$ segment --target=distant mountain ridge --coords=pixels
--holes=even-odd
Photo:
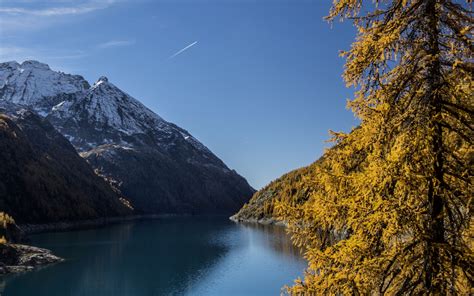
[[[62,134],[66,137],[99,174],[108,179],[131,201],[137,212],[150,213],[229,213],[235,211],[248,200],[254,191],[245,179],[229,168],[205,146],[185,130],[165,120],[103,77],[91,86],[82,76],[62,73],[51,70],[48,65],[35,61],[26,61],[21,64],[14,62],[0,63],[0,102],[18,105],[30,108],[43,116]]]

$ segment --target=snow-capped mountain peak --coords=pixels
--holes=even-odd
[[[29,60],[20,64],[14,61],[0,63],[0,100],[4,100],[17,104],[26,105],[42,113],[47,113],[50,108],[63,100],[69,95],[89,89],[90,85],[81,75],[72,75],[54,71],[46,64],[37,61]]]
[[[82,76],[53,71],[48,65],[37,61],[26,61],[21,64],[13,61],[0,64],[0,101],[21,105],[34,109],[40,114],[46,117],[81,151],[85,151],[103,144],[115,144],[128,146],[139,145],[156,145],[166,150],[172,148],[178,142],[182,140],[204,154],[212,154],[206,147],[186,131],[171,123],[167,122],[140,102],[111,83],[106,76],[102,76],[91,86]]]

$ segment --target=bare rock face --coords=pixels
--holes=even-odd
[[[0,275],[4,274],[15,273],[30,271],[38,267],[63,261],[63,259],[52,254],[50,250],[25,245],[15,244],[0,244]]]
[[[75,148],[85,158],[98,174],[104,177],[127,197],[135,209],[135,213],[231,213],[237,211],[253,194],[254,190],[244,178],[228,167],[204,145],[185,130],[165,120],[116,86],[103,76],[91,86],[81,76],[65,74],[51,70],[47,65],[34,61],[28,61],[21,64],[14,62],[0,64],[0,108],[2,101],[6,109],[13,109],[12,104],[27,107],[44,116]]]

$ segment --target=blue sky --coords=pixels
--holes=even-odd
[[[329,129],[347,131],[357,124],[351,112],[345,108],[346,100],[352,97],[352,90],[346,88],[341,76],[344,62],[338,51],[348,49],[356,33],[349,22],[329,24],[323,19],[330,7],[331,0],[265,0],[255,1],[247,0],[79,1],[16,1],[0,0],[0,61],[34,59],[47,63],[54,69],[82,75],[92,83],[103,75],[164,118],[188,130],[221,158],[230,167],[242,174],[255,188],[259,188],[288,171],[310,164],[322,154],[327,143]]]

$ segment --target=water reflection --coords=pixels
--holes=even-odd
[[[260,224],[254,223],[243,223],[238,225],[242,226],[240,227],[248,228],[252,231],[257,231],[261,233],[262,243],[266,246],[283,255],[288,256],[296,260],[300,260],[303,256],[302,250],[298,248],[293,245],[289,236],[286,232],[285,228],[281,226],[267,225]]]
[[[3,295],[187,295],[277,295],[282,285],[289,283],[304,269],[304,262],[296,249],[292,247],[282,227],[234,224],[225,218],[191,217],[187,218],[172,218],[123,224],[92,230],[44,234],[32,236],[32,244],[51,249],[57,254],[67,259],[65,262],[37,271],[14,277],[0,278],[0,287],[4,287]]]

